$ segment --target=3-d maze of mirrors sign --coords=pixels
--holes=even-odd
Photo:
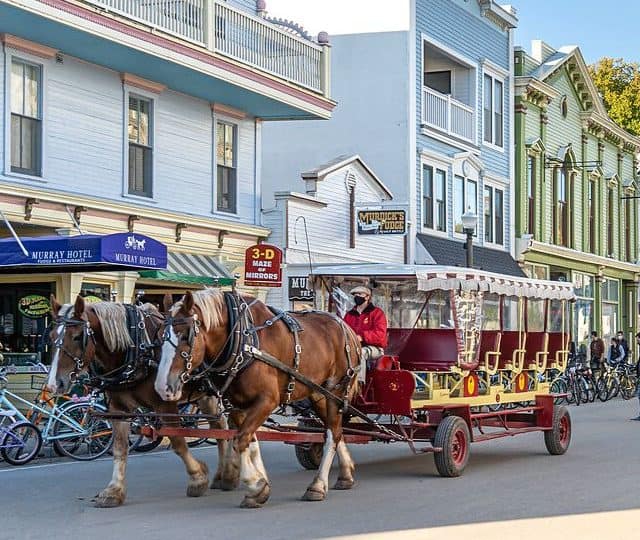
[[[357,214],[358,230],[358,234],[364,235],[379,234],[405,234],[406,230],[406,214],[405,210],[359,210]]]

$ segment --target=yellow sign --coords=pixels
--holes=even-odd
[[[51,309],[49,301],[46,297],[34,294],[25,296],[19,299],[18,304],[18,310],[25,316],[29,318],[36,319],[40,318],[49,313]]]

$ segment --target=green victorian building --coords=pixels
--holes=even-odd
[[[606,339],[623,329],[629,342],[638,330],[638,287],[640,280],[638,222],[638,200],[632,197],[639,195],[636,172],[640,140],[615,124],[608,116],[579,49],[575,46],[556,50],[541,41],[533,41],[531,55],[520,48],[515,48],[515,161],[516,181],[515,199],[516,257],[528,275],[544,279],[573,281],[578,298],[571,315],[572,336],[577,345],[588,342],[590,330],[595,330]]]

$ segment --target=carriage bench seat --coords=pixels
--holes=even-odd
[[[449,371],[453,366],[457,366],[457,341],[455,329],[421,329],[389,329],[389,344],[387,349],[398,355],[401,369],[413,371]]]
[[[556,332],[549,333],[548,349],[549,353],[548,358],[548,367],[559,369],[564,369],[566,366],[567,357],[569,352],[568,348],[569,340],[568,334]]]
[[[521,352],[520,345],[520,335],[518,331],[503,331],[500,346],[500,352],[499,369],[513,369],[524,351]]]
[[[547,339],[548,334],[544,332],[529,332],[527,335],[525,362],[525,368],[530,369],[542,366],[547,363],[545,361],[548,354],[548,337]]]

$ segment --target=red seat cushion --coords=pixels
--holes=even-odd
[[[545,338],[546,334],[543,332],[529,332],[527,335],[525,361],[525,367],[526,367],[537,362],[536,353],[541,352],[545,352]]]
[[[389,329],[389,353],[398,354],[401,368],[413,371],[448,371],[453,366],[457,365],[457,341],[455,329]]]
[[[499,368],[504,369],[506,365],[512,363],[513,352],[518,349],[520,344],[519,339],[519,331],[503,331],[500,347],[500,354]]]

